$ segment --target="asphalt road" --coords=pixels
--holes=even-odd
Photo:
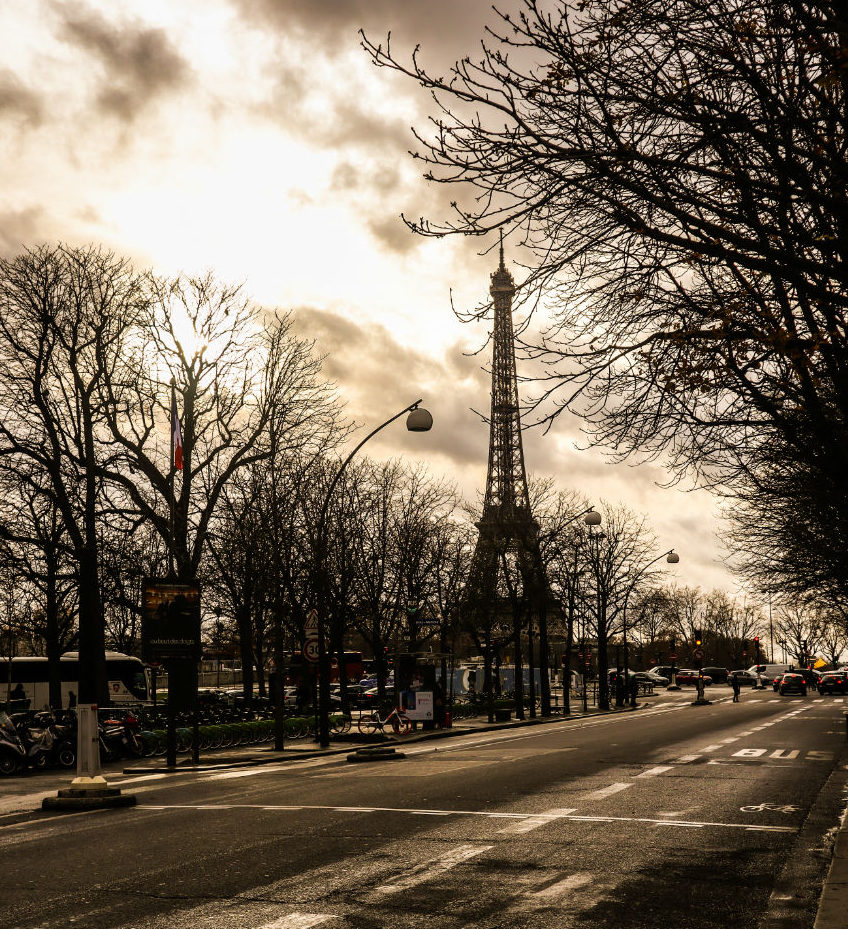
[[[283,929],[369,927],[615,927],[625,929],[726,927],[811,927],[828,858],[827,848],[844,802],[848,761],[843,698],[778,697],[771,692],[744,692],[741,704],[731,704],[729,690],[712,688],[713,706],[693,707],[691,691],[657,697],[648,710],[492,732],[410,746],[403,760],[349,765],[342,756],[224,771],[110,777],[138,795],[136,808],[77,814],[35,814],[0,817],[0,927],[27,929],[183,929]]]

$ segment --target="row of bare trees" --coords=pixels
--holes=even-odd
[[[181,581],[198,577],[210,524],[225,489],[241,470],[257,466],[272,455],[271,435],[295,448],[325,447],[332,442],[337,411],[330,388],[320,379],[320,363],[310,343],[293,336],[287,316],[263,313],[237,289],[220,285],[211,278],[166,280],[134,269],[128,262],[100,249],[44,246],[0,262],[0,538],[18,577],[30,572],[30,585],[43,613],[47,655],[54,667],[67,637],[67,617],[75,613],[80,665],[80,701],[93,703],[107,699],[103,654],[108,623],[120,642],[138,614],[137,581],[144,573],[163,576],[171,569]],[[182,423],[184,467],[177,478],[170,452],[171,392],[175,391]]]
[[[260,311],[237,290],[204,279],[164,281],[104,251],[58,247],[36,249],[0,262],[0,551],[4,631],[14,631],[19,647],[45,653],[55,667],[62,650],[79,647],[90,703],[105,698],[102,656],[105,645],[137,653],[140,628],[140,588],[144,576],[173,576],[203,583],[207,621],[240,645],[246,693],[252,693],[255,668],[264,687],[264,669],[279,637],[299,648],[306,615],[316,602],[317,529],[339,461],[335,453],[349,432],[311,343],[293,337],[287,316]],[[328,646],[338,654],[354,634],[377,659],[380,682],[386,681],[386,655],[399,649],[444,655],[465,643],[490,664],[507,649],[516,659],[519,701],[522,665],[533,662],[537,599],[510,553],[504,552],[504,588],[486,625],[478,625],[463,596],[476,534],[468,509],[452,488],[398,462],[378,464],[362,458],[345,471],[326,509]],[[578,637],[596,642],[599,667],[609,666],[609,647],[628,627],[634,643],[694,625],[695,607],[677,595],[677,619],[658,609],[656,542],[644,519],[622,507],[603,506],[603,527],[592,532],[573,518],[586,508],[580,497],[537,484],[532,505],[540,523],[539,546],[552,604],[548,634],[562,636],[568,656]],[[176,474],[170,454],[170,402],[172,383],[183,425],[183,470]],[[800,640],[808,650],[827,633],[807,630]],[[787,627],[780,640],[796,641],[800,636]]]

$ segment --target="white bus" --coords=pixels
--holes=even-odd
[[[6,703],[16,708],[38,710],[49,708],[49,683],[48,658],[39,656],[20,656],[11,659],[0,657],[0,704]],[[115,652],[107,651],[105,655],[110,703],[114,705],[148,702],[150,698],[150,689],[145,666],[138,658]],[[60,658],[61,692],[62,707],[75,706],[79,693],[78,652],[65,652]]]

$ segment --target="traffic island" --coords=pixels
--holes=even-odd
[[[360,748],[355,752],[347,755],[346,761],[350,763],[355,763],[377,761],[389,761],[402,759],[406,757],[404,753],[398,752],[393,747],[375,746]]]
[[[109,786],[106,780],[100,776],[93,777],[79,777],[74,779],[69,788],[60,789],[56,797],[45,797],[42,802],[42,809],[48,811],[62,811],[69,812],[118,807],[128,807],[136,804],[136,795],[122,793],[120,788]]]

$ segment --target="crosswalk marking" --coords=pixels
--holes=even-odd
[[[494,847],[490,845],[473,845],[465,844],[457,847],[436,859],[419,865],[400,875],[395,881],[378,886],[373,893],[381,896],[409,889],[427,881],[437,876],[453,867]]]
[[[613,784],[589,793],[583,798],[587,800],[603,799],[628,788],[633,785],[629,783],[613,783]]]
[[[667,771],[672,770],[672,766],[655,766],[635,776],[638,778],[650,777],[659,775]]]
[[[578,872],[540,890],[530,893],[529,896],[535,899],[541,899],[559,896],[569,891],[571,891],[593,882],[594,878],[594,874],[587,872]]]
[[[280,918],[270,923],[264,924],[256,929],[309,929],[320,924],[332,919],[337,919],[338,917],[327,914],[318,914],[300,913],[296,912]]]
[[[523,821],[512,823],[498,831],[499,834],[522,834],[575,812],[577,808],[556,808],[543,813],[529,816]]]

